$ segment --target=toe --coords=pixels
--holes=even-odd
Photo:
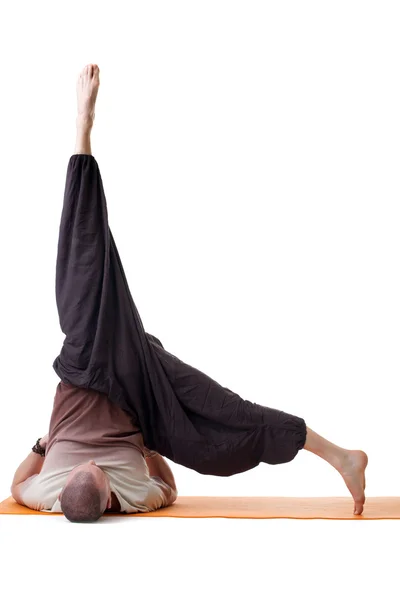
[[[364,496],[358,499],[355,499],[354,514],[359,515],[361,515],[362,514],[365,502],[365,498]]]

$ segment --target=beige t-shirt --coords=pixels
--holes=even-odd
[[[111,490],[119,500],[122,512],[130,513],[152,511],[171,504],[176,500],[176,492],[158,477],[151,477],[143,454],[144,450],[143,438],[135,419],[125,411],[107,399],[106,395],[60,382],[56,392],[49,430],[49,437],[43,467],[39,474],[31,476],[19,486],[21,499],[26,506],[39,511],[62,512],[58,496],[61,492],[70,471],[75,467],[92,459],[109,477]]]

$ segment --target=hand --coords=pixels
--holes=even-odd
[[[39,443],[44,449],[46,448],[49,437],[49,436],[48,432],[46,435],[41,438]]]

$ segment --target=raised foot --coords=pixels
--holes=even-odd
[[[97,65],[89,64],[81,72],[77,82],[77,106],[78,110],[77,123],[79,127],[92,127],[95,116],[95,105],[100,84],[99,75],[99,69]]]

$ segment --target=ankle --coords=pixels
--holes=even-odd
[[[76,119],[76,123],[77,133],[80,134],[89,135],[93,126],[94,119],[94,115],[93,117],[86,114],[84,115],[78,114],[77,118]]]
[[[331,455],[329,459],[330,464],[340,473],[342,473],[345,469],[345,467],[348,461],[348,454],[347,450],[340,448],[340,449]]]

